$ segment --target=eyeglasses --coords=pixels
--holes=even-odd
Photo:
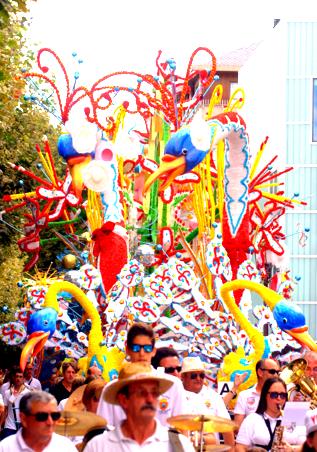
[[[130,348],[131,351],[134,352],[140,352],[142,348],[146,353],[151,353],[153,351],[154,347],[152,344],[140,345],[142,344],[132,344]]]
[[[261,368],[262,371],[266,371],[270,374],[273,375],[277,374],[277,376],[280,372],[279,370],[273,369],[269,369]]]
[[[190,379],[193,380],[197,379],[199,376],[202,380],[203,379],[205,378],[205,374],[203,373],[191,373],[190,375]]]
[[[27,415],[30,416],[34,416],[36,421],[39,422],[47,422],[49,415],[53,421],[55,421],[59,420],[61,416],[61,412],[49,412],[51,413],[45,412],[38,412],[33,414],[31,413]]]
[[[140,389],[133,392],[129,393],[130,396],[134,394],[135,395],[138,397],[146,398],[150,395],[154,398],[158,398],[160,394],[159,391],[155,390],[151,391],[148,391],[144,389]]]
[[[165,367],[165,373],[170,374],[174,373],[175,371],[179,373],[180,372],[182,367],[180,366],[172,367],[172,366],[170,367]]]
[[[279,392],[271,391],[273,392],[268,392],[268,395],[269,393],[271,399],[275,399],[280,398],[283,400],[287,400],[287,393],[285,392]]]

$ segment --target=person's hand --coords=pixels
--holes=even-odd
[[[277,448],[278,452],[295,452],[296,450],[296,446],[294,446],[290,445],[287,441],[282,441],[280,445],[277,446]]]
[[[234,384],[232,390],[236,392],[241,384],[244,382],[248,374],[248,372],[245,372],[241,374],[237,373],[234,378]]]

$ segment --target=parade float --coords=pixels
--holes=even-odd
[[[286,210],[304,204],[296,197],[288,198],[283,191],[283,175],[293,168],[278,169],[276,155],[261,164],[269,139],[265,136],[259,150],[250,149],[247,128],[243,116],[244,92],[239,88],[219,115],[222,87],[218,80],[215,56],[208,48],[198,48],[191,55],[185,75],[179,75],[174,59],[164,59],[160,51],[156,60],[157,72],[154,76],[126,70],[106,75],[89,87],[79,85],[80,75],[77,71],[71,79],[59,57],[50,49],[41,49],[37,56],[37,71],[20,73],[26,83],[25,97],[49,111],[60,121],[64,129],[57,143],[50,143],[45,139],[36,146],[38,172],[23,167],[17,162],[7,162],[12,168],[33,181],[35,188],[32,192],[13,193],[2,198],[9,206],[1,213],[9,222],[11,212],[24,211],[24,232],[18,241],[19,249],[28,256],[24,277],[18,283],[25,296],[24,306],[15,313],[15,321],[0,326],[1,339],[9,344],[18,344],[22,347],[21,367],[34,358],[43,371],[55,365],[59,356],[78,359],[83,374],[92,363],[101,367],[105,380],[115,378],[123,360],[127,328],[135,321],[147,322],[154,328],[159,346],[172,346],[182,354],[198,353],[211,369],[214,382],[232,380],[237,372],[248,372],[242,390],[255,382],[255,362],[265,356],[273,356],[287,362],[302,351],[303,346],[317,351],[317,345],[309,335],[303,314],[292,298],[297,282],[286,265],[280,265],[285,249],[282,220]],[[42,248],[50,239],[64,244],[64,250],[50,269],[36,269]],[[209,57],[208,70],[196,70],[195,61],[202,54]],[[56,146],[65,172],[58,174],[51,149]],[[48,231],[54,231],[54,238],[48,238]]]

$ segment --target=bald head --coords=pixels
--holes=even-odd
[[[87,376],[96,379],[101,379],[102,377],[102,373],[98,366],[92,366],[88,369],[87,374]]]
[[[261,388],[262,387],[264,383],[268,378],[277,377],[279,372],[280,372],[280,367],[277,361],[274,360],[269,358],[267,358],[259,361],[256,366],[256,370],[258,378],[258,384]]]

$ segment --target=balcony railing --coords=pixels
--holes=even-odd
[[[222,99],[220,103],[215,106],[223,107],[226,107],[228,105],[229,99]],[[203,99],[202,104],[204,107],[208,107],[210,102],[210,99]]]

